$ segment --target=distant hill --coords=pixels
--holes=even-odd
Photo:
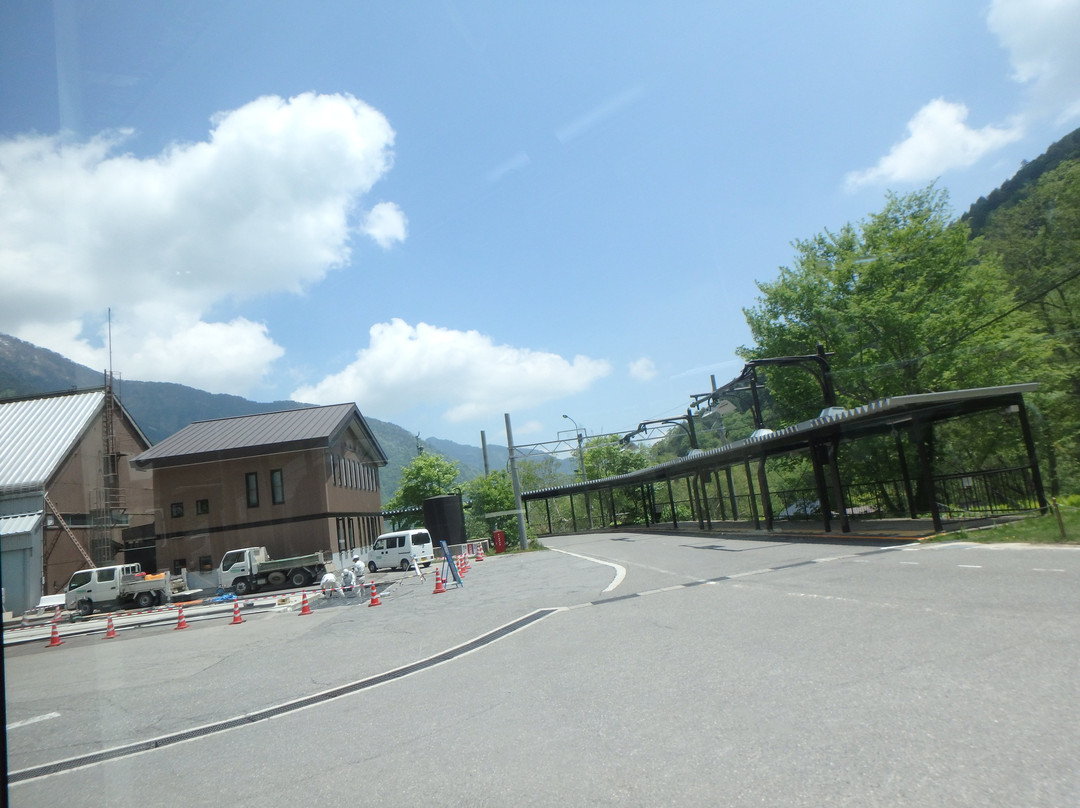
[[[256,402],[237,396],[210,393],[179,384],[128,380],[117,380],[116,391],[127,410],[151,443],[156,443],[196,421],[293,409],[307,405],[294,401]],[[56,353],[0,333],[0,399],[104,386],[104,374],[73,362]],[[402,469],[417,455],[417,439],[414,433],[394,424],[364,416],[388,458],[388,465],[379,472],[383,501],[388,500],[398,489]],[[435,438],[421,440],[422,449],[459,463],[460,482],[464,482],[483,475],[482,448]],[[505,468],[508,455],[506,447],[488,444],[489,463],[492,470]]]
[[[1029,162],[1024,162],[1020,169],[1009,179],[985,197],[980,197],[961,218],[969,223],[972,239],[983,233],[989,217],[997,208],[1009,206],[1024,194],[1026,189],[1038,180],[1041,175],[1052,170],[1066,160],[1080,158],[1080,127],[1049,146],[1043,154]]]

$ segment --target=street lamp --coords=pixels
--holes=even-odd
[[[578,452],[581,478],[582,483],[587,482],[583,450],[583,437],[582,430],[574,419],[566,414],[562,414],[563,418],[571,421],[574,425],[577,435]],[[591,531],[593,525],[593,521],[591,503],[587,490],[584,492],[588,522]]]
[[[577,435],[578,452],[581,477],[582,482],[587,481],[583,452],[583,437],[582,430],[574,419],[564,413],[562,417],[571,421],[574,425]]]

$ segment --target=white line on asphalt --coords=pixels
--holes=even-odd
[[[558,552],[585,560],[612,567],[616,570],[615,576],[612,581],[601,593],[606,593],[611,591],[621,584],[625,577],[626,573],[626,569],[622,566],[616,563],[603,560],[555,548],[551,548]]]
[[[767,568],[732,574],[727,577],[734,579],[735,578],[745,577],[767,573],[774,571],[774,568]]]
[[[1065,569],[1045,568],[1033,568],[1033,571],[1040,572],[1058,572],[1063,573],[1067,571]]]
[[[905,561],[901,561],[900,564],[905,565],[919,565],[920,563],[921,562]]]
[[[975,569],[982,568],[982,565],[973,565],[959,564],[956,566],[963,568],[973,568]]]
[[[33,724],[39,722],[60,717],[60,713],[54,712],[26,719],[21,721],[17,721],[6,725],[6,730],[10,730]]]

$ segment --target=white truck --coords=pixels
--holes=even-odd
[[[167,572],[159,574],[148,574],[143,572],[139,564],[133,563],[80,570],[72,574],[65,590],[65,608],[76,611],[85,616],[91,614],[96,610],[109,610],[134,606],[146,608],[189,598],[196,593],[188,589],[185,573],[175,576]]]
[[[263,586],[278,587],[289,585],[299,588],[321,579],[327,570],[327,566],[334,567],[330,554],[321,551],[308,555],[283,559],[272,559],[265,547],[249,547],[227,551],[223,556],[218,569],[218,584],[223,589],[232,588],[236,595],[241,597],[254,592]]]

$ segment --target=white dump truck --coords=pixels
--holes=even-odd
[[[111,610],[136,606],[140,608],[147,608],[189,598],[197,593],[189,590],[185,574],[173,575],[168,572],[153,574],[144,573],[139,564],[134,563],[79,570],[72,574],[65,590],[65,607],[70,610],[76,610],[83,615],[90,615],[96,610]]]
[[[318,552],[303,556],[281,559],[272,559],[265,547],[250,547],[226,551],[218,568],[218,584],[223,589],[231,588],[237,596],[244,596],[264,587],[279,587],[289,585],[299,588],[321,579],[327,570],[327,566],[334,567],[329,553]]]

